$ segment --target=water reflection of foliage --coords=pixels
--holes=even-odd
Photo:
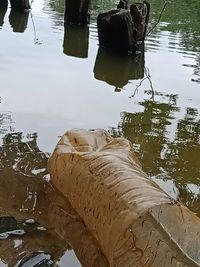
[[[180,120],[177,125],[176,134],[175,138],[173,142],[168,144],[168,150],[165,157],[166,161],[166,168],[169,173],[174,177],[176,177],[176,181],[178,182],[183,180],[188,183],[192,183],[195,184],[199,183],[200,179],[200,168],[199,164],[200,152],[200,121],[198,118],[198,113],[196,109],[188,108],[185,115],[184,119]]]
[[[11,133],[4,136],[3,140],[3,144],[0,148],[0,154],[1,164],[0,168],[10,168],[23,174],[27,176],[35,174],[43,174],[46,170],[48,155],[45,153],[40,151],[37,145],[37,133],[32,134],[28,134],[26,138],[27,138],[26,143],[23,139],[23,135],[20,131],[16,133]]]
[[[47,209],[46,196],[44,190],[44,182],[42,178],[46,171],[48,155],[39,149],[37,143],[37,134],[28,134],[25,139],[20,131],[15,133],[8,133],[3,138],[3,144],[0,148],[0,204],[1,216],[8,217],[12,216],[20,220],[31,218],[39,222],[42,226],[49,227],[47,217]],[[20,244],[16,249],[16,236],[10,237],[8,239],[0,241],[0,258],[10,266],[14,266],[20,259],[32,251],[44,251],[53,256],[53,260],[58,261],[65,251],[71,247],[53,231],[38,227],[38,228],[19,237]]]
[[[13,131],[13,126],[12,128],[13,120],[12,122],[11,112],[1,112],[0,115],[0,134],[4,134],[10,131]]]
[[[188,185],[196,185],[198,187],[200,180],[200,168],[199,164],[200,152],[200,121],[198,118],[198,112],[196,109],[188,108],[183,119],[179,120],[176,124],[175,113],[179,111],[176,103],[177,101],[177,95],[168,95],[165,103],[161,103],[149,100],[145,100],[139,104],[144,108],[144,112],[131,113],[125,112],[121,114],[121,120],[116,135],[120,133],[129,139],[134,145],[144,169],[150,176],[159,177],[164,180],[170,179],[174,182],[180,193],[180,199],[192,209],[200,213],[198,206],[200,202],[200,192],[197,194],[188,189]],[[176,136],[170,136],[169,127],[175,127],[175,124],[177,129],[173,130]]]
[[[172,48],[175,47],[176,40],[177,36],[175,35],[179,34],[180,38],[178,42],[179,42],[180,50],[183,50],[182,53],[185,51],[197,52],[196,59],[196,65],[194,69],[194,74],[200,76],[199,65],[200,67],[200,58],[199,54],[200,40],[199,36],[200,34],[199,22],[200,12],[200,1],[196,0],[188,2],[187,0],[177,0],[175,1],[170,1],[162,17],[162,21],[166,23],[162,26],[156,28],[154,32],[165,31],[170,32],[170,39],[171,39],[170,43]],[[158,15],[159,15],[160,9],[161,0],[151,0],[151,18],[153,22]]]
[[[160,158],[160,154],[162,150],[164,145],[168,142],[167,137],[167,126],[171,124],[171,120],[174,118],[173,113],[179,109],[176,107],[176,103],[177,95],[170,95],[168,98],[168,103],[161,103],[148,100],[138,103],[144,107],[144,111],[136,113],[129,113],[125,112],[121,114],[122,119],[120,125],[123,135],[127,137],[132,143],[139,145],[139,153],[140,159],[143,163],[145,167],[147,172],[151,175],[155,175],[155,173],[158,173],[160,168],[162,159]],[[151,168],[153,164],[154,168]]]

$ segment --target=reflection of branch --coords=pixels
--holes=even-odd
[[[151,79],[150,71],[149,71],[148,67],[145,67],[145,71],[146,77],[149,81],[150,86],[152,93],[151,99],[154,101],[154,96],[155,94],[153,86]]]
[[[158,25],[161,19],[163,13],[168,3],[169,2],[165,2],[160,14],[158,19],[154,26],[147,32],[146,36],[149,36],[157,25]]]
[[[37,34],[35,25],[32,12],[30,12],[31,18],[32,23],[34,32],[34,44],[40,45],[41,43],[42,45],[41,41],[40,43],[37,37]]]
[[[151,77],[150,73],[149,68],[145,66],[144,69],[144,70],[146,77],[144,77],[136,87],[133,94],[128,98],[132,98],[135,97],[136,93],[138,93],[138,90],[140,86],[141,86],[144,81],[148,79],[152,93],[151,99],[154,101],[154,94],[155,94],[152,81],[151,82]]]
[[[133,98],[136,94],[137,92],[138,94],[138,89],[147,78],[146,76],[145,78],[144,78],[140,81],[139,85],[137,85],[134,91],[134,93],[128,98]]]

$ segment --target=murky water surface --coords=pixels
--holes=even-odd
[[[133,144],[145,171],[174,198],[178,198],[200,216],[200,105],[200,1],[174,0],[167,6],[160,23],[146,41],[144,51],[135,56],[119,56],[99,48],[96,24],[96,16],[101,11],[116,7],[117,1],[105,0],[100,1],[92,0],[91,24],[85,28],[64,27],[63,19],[64,7],[64,0],[33,0],[31,12],[17,13],[1,1],[0,8],[0,144],[0,213],[3,218],[0,224],[0,253],[0,266],[13,266],[28,252],[42,251],[44,254],[29,256],[36,261],[43,256],[46,266],[50,265],[49,257],[60,266],[81,266],[69,245],[50,228],[44,228],[43,215],[47,212],[45,200],[42,189],[42,177],[48,178],[46,167],[47,160],[59,138],[65,131],[74,128],[107,128],[112,134],[127,137]],[[151,0],[151,26],[156,23],[164,2],[160,0]],[[33,224],[28,228],[21,227],[22,219],[35,218],[40,224]]]

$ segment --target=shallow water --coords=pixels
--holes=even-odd
[[[96,24],[96,16],[100,11],[112,9],[118,1],[92,1],[91,23],[88,28],[79,28],[63,27],[64,0],[34,0],[30,13],[19,14],[4,6],[0,7],[0,135],[1,139],[0,156],[1,195],[0,200],[1,216],[30,217],[38,217],[45,212],[42,207],[44,202],[39,183],[35,185],[31,179],[41,178],[47,174],[45,170],[47,159],[62,134],[67,130],[74,128],[99,128],[108,129],[112,134],[127,137],[133,144],[145,171],[174,198],[178,198],[200,216],[200,118],[199,114],[200,92],[200,4],[199,0],[188,1],[174,0],[167,7],[159,24],[145,42],[144,52],[135,56],[119,56],[99,48]],[[27,237],[25,248],[47,251],[59,262],[59,266],[81,266],[69,250],[69,246],[52,232],[46,231],[43,238],[37,231],[31,238]],[[151,27],[156,22],[164,2],[160,0],[151,0]],[[18,256],[14,240],[6,240],[11,256],[14,250]],[[4,241],[0,241],[0,257],[4,263],[8,263],[10,258],[5,256],[2,247]],[[60,251],[45,246],[53,236]],[[34,247],[31,241],[33,236],[40,244]]]

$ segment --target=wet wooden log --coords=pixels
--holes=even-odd
[[[86,131],[82,130],[75,130],[67,133],[62,137],[48,162],[48,166],[51,177],[51,183],[56,190],[69,200],[71,206],[83,220],[84,224],[97,242],[102,252],[107,259],[110,267],[125,267],[130,266],[139,267],[143,266],[156,267],[200,267],[200,236],[199,232],[200,226],[200,219],[196,216],[179,202],[173,199],[168,195],[144,173],[132,148],[132,144],[127,140],[123,138],[113,138],[107,133],[101,130]],[[79,257],[85,257],[86,253],[84,250]],[[85,266],[98,266],[96,265],[82,265]],[[65,210],[64,206],[61,207]]]
[[[135,39],[139,41],[139,40],[143,40],[145,39],[148,22],[149,19],[150,5],[148,2],[144,1],[143,3],[136,3],[131,5],[130,8],[130,13],[133,20],[134,26],[135,35]]]
[[[12,8],[19,10],[27,10],[31,8],[29,0],[10,0],[11,5],[11,9]]]
[[[134,30],[133,32],[134,27],[132,19],[129,11],[127,10],[122,9],[118,10],[114,10],[101,14],[98,15],[97,20],[98,33],[99,37],[99,42],[101,46],[122,51],[131,51],[133,48],[135,43],[134,36]]]
[[[139,41],[143,41],[145,38],[149,17],[150,6],[148,2],[138,3],[131,5],[130,10],[128,10],[127,1],[124,0],[119,3],[117,10],[112,10],[98,15],[97,20],[97,24],[99,37],[99,41],[100,45],[104,47],[121,51],[133,51],[137,49],[137,45]]]
[[[69,24],[85,25],[89,23],[90,15],[89,10],[90,4],[90,0],[66,0],[65,5],[66,5],[65,14],[65,22]]]
[[[120,0],[118,6],[117,4],[117,9],[128,9],[128,0]]]

